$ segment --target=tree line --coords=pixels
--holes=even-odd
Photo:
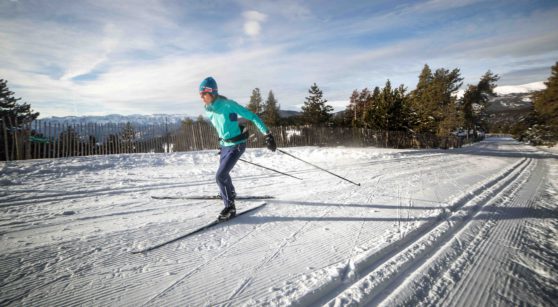
[[[267,100],[263,102],[259,88],[254,89],[247,107],[262,118],[267,125],[289,124],[335,126],[365,128],[383,131],[403,131],[411,133],[428,133],[440,136],[447,136],[459,129],[463,130],[474,135],[480,129],[487,130],[486,123],[488,119],[484,111],[491,96],[495,96],[494,89],[499,76],[489,71],[482,76],[477,84],[468,85],[462,98],[457,99],[457,92],[463,86],[460,70],[456,68],[452,70],[441,68],[434,71],[426,64],[419,76],[418,82],[414,91],[409,91],[405,85],[394,87],[388,79],[383,88],[377,87],[371,90],[367,88],[360,90],[354,90],[349,98],[349,104],[341,116],[334,116],[333,109],[327,102],[322,91],[316,83],[311,86],[303,105],[301,115],[287,118],[279,118],[280,107],[274,94],[270,90]]]
[[[255,113],[261,116],[268,125],[310,125],[365,128],[382,131],[402,131],[412,134],[430,134],[440,137],[444,137],[455,134],[468,138],[477,138],[479,131],[490,132],[491,120],[487,112],[487,108],[491,98],[496,96],[494,90],[500,77],[489,70],[481,76],[477,84],[466,84],[463,95],[459,97],[458,92],[463,86],[463,78],[458,68],[451,69],[439,68],[433,71],[426,63],[418,77],[418,82],[414,90],[409,91],[405,85],[393,86],[389,79],[384,86],[371,89],[354,90],[349,98],[349,104],[340,116],[334,116],[333,109],[327,102],[322,91],[316,83],[310,87],[302,109],[301,115],[284,118],[279,117],[280,107],[272,91],[269,91],[268,99],[263,103],[259,88],[254,89],[247,107]],[[558,62],[551,70],[551,76],[546,83],[547,89],[533,94],[533,106],[528,115],[518,119],[515,124],[502,133],[513,134],[518,140],[527,140],[534,144],[554,144],[558,139]]]
[[[486,118],[485,110],[490,97],[496,95],[493,91],[500,76],[488,71],[482,76],[477,84],[467,86],[463,97],[458,98],[458,91],[463,85],[460,70],[456,68],[451,70],[443,68],[433,70],[426,64],[421,72],[415,89],[409,92],[404,84],[394,87],[388,79],[383,88],[375,87],[372,91],[366,88],[360,91],[355,90],[350,98],[350,103],[345,112],[344,123],[354,126],[368,127],[374,129],[396,131],[407,131],[413,133],[430,133],[439,136],[446,136],[461,130],[475,135],[479,129],[486,131]]]

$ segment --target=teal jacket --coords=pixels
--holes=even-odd
[[[217,132],[221,140],[219,145],[226,147],[246,142],[246,140],[235,142],[227,142],[223,140],[234,138],[242,133],[241,132],[238,121],[238,115],[254,123],[262,134],[268,134],[269,130],[258,116],[234,101],[225,98],[219,95],[213,103],[205,106],[206,114]]]

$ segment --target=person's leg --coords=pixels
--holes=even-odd
[[[229,173],[235,165],[245,150],[247,144],[241,144],[231,147],[224,147],[221,149],[220,164],[216,174],[216,181],[219,187],[221,196],[223,200],[225,208],[233,204],[234,204],[235,190]]]

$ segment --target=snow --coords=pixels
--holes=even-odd
[[[495,87],[494,92],[499,96],[504,96],[514,94],[526,94],[546,89],[545,81],[538,81],[530,83],[517,85],[503,85]],[[466,89],[460,89],[455,92],[455,97],[460,99],[464,96]],[[532,101],[528,98],[524,98],[523,101],[526,102]]]
[[[218,161],[217,151],[99,156],[0,163],[0,235],[0,305],[112,305],[116,306],[293,305],[438,305],[442,306],[531,305],[552,305],[556,301],[558,246],[558,163],[556,151],[533,147],[510,139],[494,137],[465,148],[449,150],[405,150],[370,148],[332,148],[310,147],[283,148],[288,152],[357,183],[359,187],[278,152],[273,153],[264,149],[248,149],[242,158],[302,178],[297,180],[240,161],[231,174],[239,195],[273,195],[264,207],[195,235],[138,255],[132,252],[175,238],[214,220],[223,205],[217,200],[152,199],[151,196],[217,195],[214,176]],[[238,210],[248,209],[260,204],[261,200],[237,201]]]
[[[529,84],[515,85],[497,86],[494,90],[496,94],[501,95],[507,95],[515,93],[528,93],[536,91],[545,90],[546,86],[543,81],[537,81],[539,82],[527,83]]]

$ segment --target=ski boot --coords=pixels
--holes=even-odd
[[[228,206],[223,209],[219,215],[218,218],[219,221],[225,221],[235,217],[236,215],[236,210],[234,202],[231,202]]]

